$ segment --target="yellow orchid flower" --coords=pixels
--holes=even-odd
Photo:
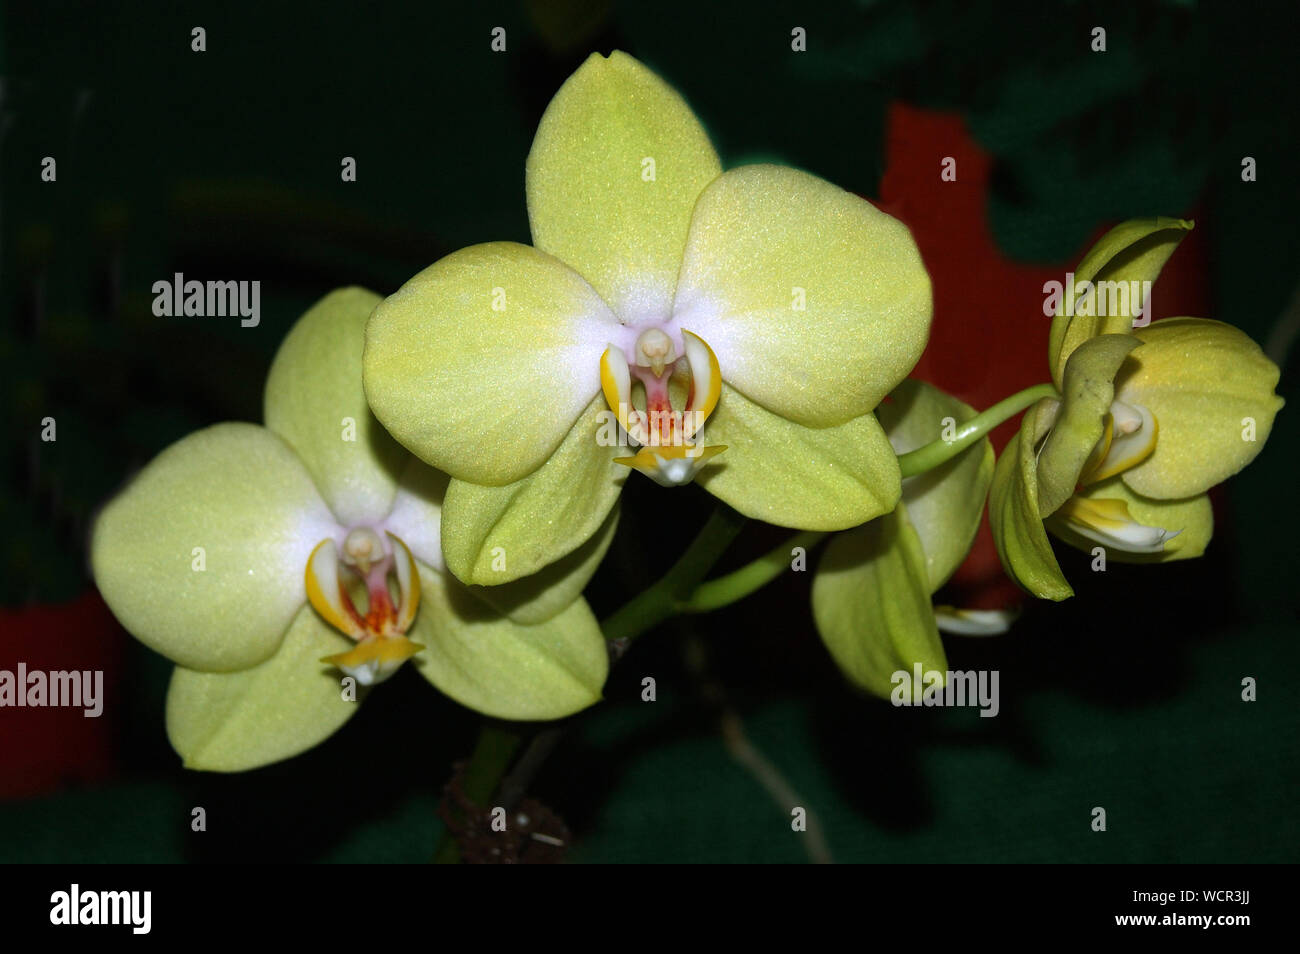
[[[467,582],[499,585],[572,551],[604,524],[630,468],[668,486],[695,480],[741,513],[770,523],[812,530],[842,530],[892,510],[900,495],[899,466],[871,410],[913,367],[927,341],[931,310],[930,282],[907,227],[856,196],[804,172],[771,164],[723,170],[704,130],[680,96],[636,59],[617,52],[591,56],[554,96],[540,123],[525,168],[527,206],[534,245],[494,242],[463,249],[428,267],[380,305],[367,327],[365,386],[372,409],[388,431],[424,461],[452,476],[443,513],[443,549],[451,571]]]
[[[332,292],[304,315],[286,337],[272,365],[265,391],[265,426],[224,422],[191,434],[162,452],[101,512],[91,546],[94,578],[111,610],[133,635],[177,664],[167,697],[167,731],[173,746],[191,768],[236,772],[290,757],[323,741],[353,715],[367,688],[392,676],[408,659],[434,687],[465,705],[501,719],[551,719],[597,702],[609,662],[598,624],[579,594],[605,551],[609,532],[536,578],[487,592],[467,587],[445,572],[439,534],[440,508],[447,478],[411,457],[379,427],[366,408],[361,382],[362,330],[380,296],[355,288]]]
[[[1107,314],[1077,313],[1074,300],[1060,303],[1048,346],[1060,398],[1043,398],[1025,414],[1021,428],[998,461],[989,503],[991,521],[1002,562],[1014,579],[1037,596],[1060,600],[1073,594],[1053,555],[1044,528],[1085,552],[1100,546],[1111,559],[1132,562],[1156,562],[1201,556],[1213,533],[1212,509],[1205,492],[1249,464],[1263,447],[1283,400],[1273,392],[1280,372],[1249,337],[1227,324],[1202,318],[1168,318],[1146,325],[1137,320],[1148,304],[1144,295],[1192,222],[1155,218],[1125,222],[1105,235],[1077,268],[1082,280],[1134,288],[1124,307]]]

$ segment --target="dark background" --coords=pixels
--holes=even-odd
[[[468,753],[478,720],[403,672],[336,737],[294,761],[232,778],[183,772],[163,735],[162,706],[170,665],[121,633],[91,591],[83,544],[96,508],[155,453],[192,430],[224,419],[260,420],[262,380],[278,343],[299,313],[333,287],[358,283],[387,294],[441,254],[494,238],[528,241],[522,170],[535,125],[551,95],[590,52],[623,48],[661,73],[698,112],[727,165],[769,159],[795,164],[885,204],[916,228],[936,285],[935,351],[922,370],[981,405],[1045,377],[1046,321],[1005,302],[1041,299],[1039,271],[1063,272],[1106,224],[1142,214],[1195,215],[1198,224],[1168,293],[1267,342],[1295,297],[1300,247],[1295,33],[1286,4],[815,3],[587,2],[440,5],[132,3],[127,11],[89,2],[4,3],[0,17],[0,293],[6,434],[0,466],[0,667],[107,668],[111,688],[102,720],[54,710],[0,711],[0,861],[425,860],[440,833],[433,809],[452,760]],[[1206,558],[1189,564],[1090,571],[1082,555],[1060,552],[1079,597],[1061,605],[1030,605],[1011,634],[996,640],[948,640],[951,667],[1000,669],[1003,712],[895,709],[847,689],[811,629],[806,578],[792,573],[742,606],[650,634],[616,669],[603,704],[578,719],[534,787],[576,832],[575,861],[800,861],[809,840],[724,747],[717,717],[726,708],[817,817],[836,860],[1295,861],[1300,596],[1295,581],[1297,390],[1292,359],[1278,388],[1289,401],[1261,458],[1217,495],[1217,536]],[[647,513],[663,492],[633,477],[615,550],[587,594],[602,615],[652,579],[685,544],[711,504],[698,487],[680,491],[668,524]],[[194,277],[262,280],[262,324],[243,330],[236,319],[155,319],[150,285],[178,270]],[[943,145],[897,131],[898,104],[951,116],[987,164],[977,221],[937,190]],[[974,259],[966,235],[1021,280],[1013,291],[987,277],[953,286]],[[933,186],[882,196],[885,171],[905,181],[912,161],[933,164]],[[731,563],[778,542],[781,534],[751,527]],[[642,676],[657,677],[659,702],[638,701]],[[191,807],[207,809],[208,832],[189,832]],[[791,27],[807,28],[808,52],[790,52]],[[341,157],[357,158],[358,182],[340,182]],[[1089,50],[1091,27],[1107,28],[1107,53]],[[1258,702],[1239,700],[1243,676],[1259,680]],[[507,28],[507,53],[489,51],[492,27]],[[1089,830],[1092,807],[1107,808],[1108,832]],[[39,181],[45,155],[57,157],[57,183]],[[39,441],[44,416],[57,418],[57,443]],[[207,52],[190,51],[191,27],[207,29]],[[1258,160],[1258,182],[1239,179],[1245,155]]]

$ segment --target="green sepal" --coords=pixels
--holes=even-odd
[[[1114,379],[1125,359],[1140,343],[1136,337],[1110,334],[1090,339],[1076,349],[1066,364],[1061,406],[1051,431],[1043,445],[1037,462],[1038,505],[1040,514],[1045,517],[1056,511],[1074,492],[1085,464],[1104,433],[1105,419],[1114,398]]]
[[[990,440],[983,438],[936,468],[902,480],[902,498],[911,524],[923,544],[931,592],[938,591],[966,557],[977,533],[996,461]],[[896,388],[876,412],[896,453],[901,455],[942,438],[948,424],[955,426],[973,418],[977,412],[961,401],[924,382],[909,378]]]
[[[533,624],[546,621],[562,611],[579,596],[602,562],[618,527],[619,509],[615,507],[595,535],[565,557],[531,575],[497,586],[471,586],[474,594],[518,623]]]
[[[728,447],[705,466],[696,482],[747,517],[788,528],[835,531],[859,525],[893,509],[901,495],[901,477],[895,455],[877,419],[869,413],[836,426],[818,429],[806,427],[778,416],[724,383],[719,404],[703,430],[702,444]]]
[[[947,670],[947,663],[932,609],[926,559],[920,539],[908,520],[905,505],[900,504],[895,510],[863,526],[833,536],[824,551],[813,580],[812,603],[815,624],[822,639],[841,671],[852,683],[881,698],[889,698],[895,686],[894,673],[906,672],[910,683],[915,665],[920,665],[923,672]]]
[[[595,398],[551,457],[539,468],[521,481],[498,487],[451,480],[442,508],[442,550],[448,569],[464,583],[491,586],[502,585],[537,572],[571,554],[600,531],[615,504],[629,470],[613,462],[615,457],[630,453],[626,447],[604,446],[597,436],[608,427],[611,412],[602,412],[604,398]]]
[[[1143,282],[1154,283],[1167,260],[1194,225],[1192,221],[1166,217],[1148,217],[1123,222],[1104,234],[1074,269],[1076,291],[1083,283],[1123,282],[1130,292],[1132,282],[1138,282],[1139,296],[1128,296],[1127,307],[1106,308],[1114,313],[1105,316],[1070,314],[1080,304],[1078,291],[1067,300],[1065,294],[1052,323],[1049,336],[1049,363],[1055,384],[1061,389],[1065,363],[1076,348],[1091,337],[1103,334],[1129,334],[1133,329],[1133,319],[1140,314],[1144,303]],[[1092,311],[1099,311],[1098,300],[1094,294]]]
[[[172,677],[166,702],[166,728],[170,742],[188,769],[222,772],[244,771],[290,758],[322,742],[340,728],[356,711],[365,694],[361,686],[346,686],[340,673],[321,658],[348,650],[353,644],[324,623],[310,606],[304,606],[295,618],[277,652],[263,663],[236,673],[205,673],[178,667]]]
[[[608,671],[608,651],[598,623],[584,599],[577,599],[545,622],[525,626],[499,614],[453,577],[419,564],[422,593],[420,609],[409,637],[426,648],[411,659],[417,670],[442,693],[485,715],[510,720],[545,720],[562,718],[598,702]]]
[[[1069,598],[1074,593],[1060,570],[1043,525],[1039,512],[1035,446],[1039,420],[1050,417],[1057,402],[1045,398],[1026,412],[1020,430],[1006,446],[997,462],[989,495],[989,519],[998,553],[1005,570],[1016,583],[1036,597],[1058,601]]]

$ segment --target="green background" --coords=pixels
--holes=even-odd
[[[963,114],[975,139],[996,158],[989,213],[998,247],[1017,262],[1066,262],[1104,222],[1204,208],[1214,312],[1264,343],[1295,293],[1299,255],[1294,30],[1286,4],[817,3],[784,12],[753,3],[661,2],[617,5],[580,1],[499,5],[203,4],[9,3],[0,16],[2,386],[6,403],[0,604],[65,602],[87,588],[83,540],[96,506],[165,445],[210,422],[260,419],[262,379],[281,337],[308,304],[339,284],[363,284],[385,294],[442,254],[477,241],[529,238],[521,185],[531,134],[550,96],[589,52],[621,48],[642,59],[682,92],[709,129],[726,165],[763,158],[792,163],[868,196],[878,193],[886,106],[894,100]],[[741,607],[651,634],[615,670],[605,704],[578,719],[533,788],[576,832],[576,861],[802,861],[808,840],[721,743],[719,707],[741,714],[748,735],[816,816],[837,861],[1296,861],[1300,830],[1296,815],[1300,588],[1295,587],[1297,390],[1292,359],[1278,389],[1289,401],[1260,460],[1227,486],[1221,526],[1205,560],[1092,574],[1080,554],[1061,553],[1079,597],[1062,605],[1033,605],[1006,638],[948,642],[951,667],[1000,669],[1002,711],[895,709],[847,690],[811,629],[806,579],[792,573]],[[162,706],[169,664],[132,642],[115,713],[121,771],[113,782],[0,805],[0,861],[425,860],[439,834],[433,807],[451,761],[468,753],[477,721],[404,672],[331,741],[294,761],[233,778],[182,772],[163,735]],[[616,548],[588,594],[607,613],[684,546],[709,504],[698,488],[680,492],[679,516],[667,525],[645,513],[662,491],[631,480]],[[154,318],[150,286],[173,274],[262,280],[262,324]],[[756,527],[741,539],[735,562],[781,538]],[[38,442],[40,417],[57,415],[58,443]],[[1240,156],[1257,157],[1260,181],[1240,183]],[[1108,28],[1105,56],[1087,50],[1092,26]],[[57,184],[37,180],[44,155],[58,157]],[[357,157],[358,182],[340,182],[340,157]],[[206,807],[208,832],[189,832],[190,807]],[[793,25],[808,29],[808,53],[790,53]],[[1243,676],[1259,680],[1258,702],[1239,701]],[[492,27],[507,28],[508,52],[489,51]],[[639,701],[643,676],[657,678],[658,702]],[[1089,830],[1092,807],[1107,808],[1107,833]],[[207,52],[190,51],[191,27],[207,29]]]

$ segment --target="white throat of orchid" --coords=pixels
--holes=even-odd
[[[1091,498],[1075,495],[1052,515],[1077,534],[1105,546],[1133,553],[1157,553],[1163,551],[1165,543],[1182,532],[1142,524],[1134,518],[1123,500],[1108,498]],[[1113,402],[1105,419],[1103,435],[1084,466],[1078,483],[1081,488],[1109,479],[1139,464],[1154,452],[1158,435],[1158,422],[1150,410],[1144,406],[1127,404],[1118,400]]]
[[[304,575],[309,602],[325,621],[358,644],[350,651],[322,658],[365,686],[385,681],[409,658],[424,647],[405,638],[414,619],[420,600],[419,574],[408,546],[396,535],[364,526],[350,530],[343,541],[341,554],[332,539],[324,539],[311,552]],[[358,610],[349,591],[349,583],[363,587],[368,601],[364,613]],[[395,579],[396,601],[390,588],[390,574]]]
[[[606,401],[630,439],[641,446],[634,456],[615,459],[617,463],[634,468],[664,486],[679,486],[691,482],[708,460],[725,450],[725,446],[699,446],[695,441],[718,402],[722,383],[718,359],[707,343],[694,333],[681,329],[678,341],[666,329],[651,325],[637,335],[630,359],[621,347],[610,344],[600,360],[601,387]],[[683,409],[674,408],[670,392],[670,380],[677,370],[689,374],[689,387]],[[644,411],[633,406],[633,381],[641,383],[645,397]]]

